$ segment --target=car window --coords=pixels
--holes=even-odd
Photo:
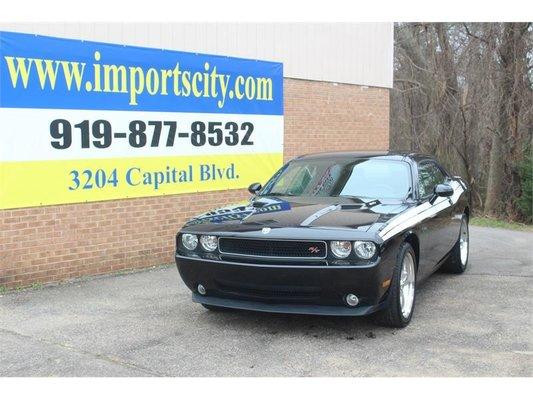
[[[411,186],[411,178],[409,165],[405,162],[401,161],[370,159],[349,159],[317,160],[299,160],[291,162],[281,173],[274,176],[261,194],[266,195],[273,193],[294,196],[309,196],[324,197],[349,196],[374,199],[390,198],[395,199],[404,199],[409,193]]]
[[[425,162],[418,165],[418,185],[420,197],[423,198],[433,193],[435,185],[445,182],[445,176],[435,163],[431,162]]]

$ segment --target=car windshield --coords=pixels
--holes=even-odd
[[[409,165],[402,161],[377,159],[315,160],[302,159],[291,162],[279,171],[266,185],[260,195],[320,197],[352,197],[366,199],[403,199],[407,197],[411,187],[411,181]]]

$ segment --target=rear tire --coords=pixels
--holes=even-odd
[[[445,263],[441,266],[441,271],[454,274],[462,274],[466,270],[469,256],[469,236],[468,219],[466,215],[462,215],[459,237]]]
[[[405,242],[400,247],[387,298],[385,308],[377,312],[374,316],[374,322],[381,326],[402,328],[408,325],[413,315],[416,295],[416,277],[417,265],[415,252],[409,243]]]

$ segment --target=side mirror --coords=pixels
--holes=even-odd
[[[452,187],[448,184],[437,184],[434,189],[434,194],[431,198],[429,203],[433,204],[435,200],[439,197],[450,197],[453,195],[454,191]]]
[[[253,183],[248,187],[248,191],[252,194],[255,195],[259,191],[262,189],[262,185],[259,183]]]

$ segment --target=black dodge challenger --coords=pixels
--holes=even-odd
[[[467,267],[469,248],[469,218],[468,187],[462,179],[451,175],[431,157],[418,154],[396,153],[365,154],[353,153],[325,153],[299,157],[285,164],[263,187],[258,182],[249,186],[252,196],[248,202],[216,209],[193,218],[177,233],[175,258],[181,277],[192,292],[192,299],[212,311],[229,308],[273,312],[347,316],[374,315],[376,323],[394,327],[404,327],[410,322],[414,308],[417,285],[439,268],[459,275]]]

